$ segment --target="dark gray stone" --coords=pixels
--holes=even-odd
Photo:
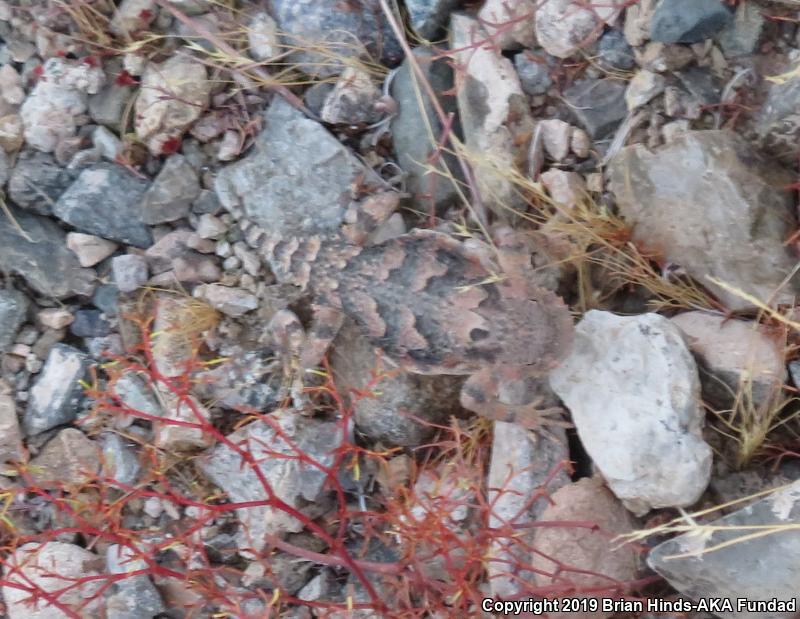
[[[70,346],[58,343],[51,348],[46,362],[31,390],[27,409],[22,421],[24,430],[29,437],[63,424],[75,420],[79,412],[79,405],[85,395],[80,382],[86,374],[90,365],[90,360],[84,353]]]
[[[111,318],[116,317],[118,312],[119,290],[114,284],[102,284],[97,287],[92,296],[92,304],[103,312],[107,317]]]
[[[49,297],[62,298],[74,295],[89,295],[93,292],[95,274],[93,270],[80,267],[77,256],[66,247],[66,234],[55,222],[49,219],[11,208],[12,221],[8,216],[0,217],[0,269],[20,275],[38,293]],[[24,237],[14,222],[23,230]]]
[[[514,64],[518,74],[523,91],[532,96],[545,94],[552,84],[552,80],[549,73],[549,67],[544,54],[540,55],[535,60],[530,53],[524,51],[514,56]]]
[[[11,174],[8,185],[8,191],[10,200],[19,207],[43,215],[50,215],[52,211],[52,206],[58,198],[74,180],[74,174],[60,167],[51,154],[38,151],[22,151]]]
[[[793,600],[799,605],[798,583],[800,579],[800,527],[800,480],[730,515],[709,523],[713,529],[680,535],[657,546],[649,553],[648,564],[681,593],[696,600],[714,598],[731,599],[733,612],[714,612],[718,616],[728,619],[789,619],[796,616],[795,612],[755,612],[737,609],[737,599],[768,601],[772,599],[787,601]],[[772,534],[763,534],[768,529],[756,529],[752,527],[772,527]]]
[[[426,174],[429,157],[436,149],[436,143],[440,138],[443,128],[425,89],[420,85],[419,90],[425,109],[420,108],[410,64],[405,60],[393,81],[391,94],[397,103],[398,111],[391,124],[393,143],[397,162],[408,175],[407,188],[421,208],[428,213],[432,196],[435,207],[442,207],[457,199],[456,189],[451,182],[435,173]],[[452,89],[453,83],[452,69],[444,59],[433,61],[432,52],[425,48],[416,48],[413,54],[436,94]],[[445,153],[439,167],[444,172],[445,165],[456,178],[460,178],[460,169],[455,158]],[[454,97],[439,96],[439,101],[446,113],[455,112],[456,107]],[[429,134],[427,122],[431,126],[433,137]]]
[[[203,189],[195,200],[192,206],[192,212],[199,215],[206,214],[215,214],[221,210],[221,205],[215,192],[211,190]]]
[[[597,80],[585,80],[578,82],[564,92],[564,96],[578,120],[592,138],[597,139],[606,137],[613,133],[619,124],[627,114],[627,109],[624,97],[627,82],[608,78]]]
[[[0,289],[0,353],[6,352],[13,342],[20,327],[26,320],[27,312],[30,302],[26,295],[19,291],[12,289]]]
[[[196,172],[183,155],[177,154],[169,157],[153,182],[144,194],[141,205],[142,221],[147,224],[153,225],[175,221],[187,216],[192,204],[199,195],[201,189]]]
[[[632,47],[628,44],[623,33],[618,30],[610,30],[601,37],[598,43],[597,54],[597,62],[601,67],[612,70],[619,70],[626,71],[632,69],[636,64],[635,58]]]
[[[463,0],[406,0],[405,5],[409,15],[409,20],[412,28],[421,38],[431,40],[441,32],[442,28],[447,22],[451,12],[461,6]]]
[[[304,92],[303,99],[306,106],[311,112],[319,116],[327,98],[334,88],[334,84],[327,82],[317,82]]]
[[[750,1],[743,1],[738,5],[732,22],[718,34],[717,39],[723,51],[727,57],[733,57],[751,54],[755,52],[763,37],[766,19],[762,13],[762,7],[754,2]]]
[[[700,42],[716,34],[732,22],[733,16],[730,10],[719,0],[661,0],[655,10],[651,23],[651,40],[666,43],[693,43]]]
[[[321,125],[311,120],[280,98],[275,98],[264,116],[265,127],[256,139],[252,149],[245,158],[222,169],[216,177],[215,188],[221,203],[226,209],[243,208],[247,216],[262,227],[275,233],[289,235],[315,234],[337,231],[352,199],[352,186],[356,179],[363,176],[364,181],[378,187],[384,186],[383,181],[357,159]]]
[[[292,59],[300,64],[299,68],[310,75],[328,76],[340,73],[345,65],[334,56],[356,57],[362,54],[358,47],[363,44],[371,55],[389,66],[397,64],[402,58],[402,49],[384,17],[378,0],[359,0],[355,2],[336,0],[271,0],[271,12],[288,44],[304,48],[315,46],[330,49],[328,53],[309,51],[298,51],[292,54]]]
[[[77,337],[102,337],[109,334],[111,326],[105,318],[100,310],[88,309],[75,311],[75,319],[69,326],[70,332]]]
[[[148,186],[148,182],[138,178],[121,166],[109,163],[99,163],[83,171],[73,183],[60,197],[53,209],[54,214],[62,220],[81,231],[139,247],[147,247],[153,243],[150,229],[143,223],[140,207],[140,202]]]

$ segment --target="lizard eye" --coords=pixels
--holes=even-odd
[[[486,339],[489,335],[489,331],[479,328],[473,328],[470,332],[469,336],[470,336],[471,341],[475,342],[480,341]]]

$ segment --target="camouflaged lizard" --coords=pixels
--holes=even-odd
[[[569,353],[573,335],[573,322],[567,307],[556,294],[533,284],[525,269],[530,270],[530,249],[514,231],[504,230],[501,244],[512,251],[500,252],[502,277],[485,253],[437,231],[418,230],[372,246],[362,246],[367,234],[394,212],[399,198],[393,191],[374,195],[348,210],[339,233],[301,238],[272,235],[249,220],[239,205],[229,209],[244,233],[247,243],[263,257],[280,283],[291,283],[313,293],[313,319],[309,334],[304,333],[297,318],[287,309],[277,313],[270,325],[290,349],[296,349],[300,374],[317,366],[347,316],[356,322],[370,342],[406,371],[422,374],[470,375],[461,390],[461,406],[480,415],[533,428],[556,421],[545,418],[555,410],[539,410],[538,402],[516,405],[501,402],[499,396],[504,382],[542,376]]]

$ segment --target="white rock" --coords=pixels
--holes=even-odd
[[[576,172],[552,168],[541,174],[541,180],[554,202],[567,207],[574,207],[587,196],[587,188],[584,179]]]
[[[502,50],[513,49],[522,47],[529,48],[536,46],[535,24],[536,20],[537,4],[536,0],[486,0],[478,13],[478,17],[484,25],[487,34],[492,36],[492,43],[497,45]]]
[[[135,130],[138,138],[146,143],[151,153],[155,155],[163,155],[164,148],[170,141],[178,139],[191,123],[198,119],[208,105],[212,83],[208,80],[206,68],[201,64],[183,55],[174,55],[162,64],[149,63],[143,74],[140,93],[135,103]]]
[[[538,122],[538,127],[541,127],[542,133],[542,142],[545,150],[550,157],[557,162],[561,162],[569,155],[573,128],[570,124],[562,120],[556,119],[549,119]]]
[[[381,115],[375,105],[382,94],[367,72],[353,67],[347,67],[337,81],[333,89],[326,98],[319,117],[325,122],[336,124],[355,124],[360,122],[371,123],[377,121]]]
[[[641,515],[653,508],[688,506],[697,501],[708,484],[712,460],[711,448],[702,440],[701,430],[704,420],[697,367],[677,327],[667,319],[655,313],[623,318],[607,312],[591,310],[577,326],[573,352],[550,376],[551,385],[570,410],[582,443],[614,493],[632,511]]]
[[[231,130],[227,130],[220,141],[217,153],[217,159],[220,161],[231,161],[237,158],[241,152],[242,144],[240,135],[237,131]]]
[[[153,0],[123,0],[116,9],[111,19],[110,28],[115,34],[124,35],[146,28],[153,20],[157,14],[157,3]]]
[[[458,89],[457,101],[466,139],[467,148],[473,156],[473,172],[483,201],[490,209],[505,212],[509,209],[523,206],[519,193],[508,174],[527,158],[527,146],[523,136],[532,135],[533,125],[527,96],[523,93],[519,78],[511,61],[500,54],[499,50],[478,43],[487,36],[476,20],[465,15],[453,14],[451,21],[451,48],[459,51],[455,52],[455,60],[463,70],[464,87]]]
[[[570,147],[573,153],[580,158],[587,158],[590,154],[593,143],[587,132],[580,128],[573,128],[572,136],[570,144]]]
[[[594,9],[582,8],[587,4],[576,0],[549,0],[541,4],[536,17],[535,29],[538,42],[550,55],[562,58],[570,57],[579,49],[596,41],[602,33],[604,23],[614,22],[624,2],[620,0],[611,0],[601,3],[594,3]]]
[[[118,246],[117,244],[97,236],[76,232],[69,232],[66,236],[67,247],[77,255],[79,263],[83,267],[90,267],[102,261],[115,252]]]
[[[657,0],[639,0],[627,7],[624,22],[624,34],[627,41],[632,47],[638,47],[644,44],[650,37],[650,25]]]
[[[703,368],[711,375],[704,385],[704,390],[718,401],[725,403],[731,402],[741,385],[746,388],[749,384],[754,405],[760,404],[776,394],[788,379],[782,344],[762,331],[757,323],[699,311],[681,313],[671,319],[685,335],[690,349],[697,355]]]
[[[257,61],[266,61],[276,56],[281,53],[277,24],[269,14],[264,11],[260,11],[253,15],[248,26],[247,32],[250,56]]]
[[[17,461],[21,461],[23,457],[22,439],[19,422],[16,412],[15,402],[13,397],[6,395],[0,395],[0,462],[5,462],[10,460]]]
[[[24,140],[23,134],[24,132],[24,127],[22,119],[18,114],[9,114],[0,118],[0,146],[8,153],[16,151],[20,148]]]
[[[81,605],[81,616],[100,616],[104,614],[101,609],[102,597],[99,593],[104,579],[91,579],[78,584],[79,579],[99,575],[95,568],[98,561],[98,556],[76,545],[56,541],[34,542],[23,544],[7,557],[2,573],[9,584],[1,587],[8,619],[66,619],[69,615],[52,605],[42,603],[31,605],[29,588],[34,587],[48,593],[61,591],[57,599],[61,604],[77,607]]]
[[[197,234],[202,238],[207,239],[219,239],[223,237],[228,230],[228,225],[219,218],[209,213],[205,213],[200,216],[196,227]]]
[[[0,94],[6,102],[12,105],[18,105],[22,103],[25,97],[25,92],[22,87],[22,79],[11,64],[5,64],[0,67]]]
[[[74,315],[68,310],[64,308],[47,308],[40,310],[37,314],[38,322],[42,325],[51,329],[63,329],[74,321]]]
[[[122,151],[123,147],[122,141],[112,132],[106,127],[102,125],[98,125],[92,135],[92,142],[98,153],[105,159],[114,162]]]
[[[146,57],[135,53],[128,53],[123,56],[123,67],[131,76],[140,76],[144,71],[148,62]]]
[[[85,63],[73,64],[61,58],[51,58],[43,65],[43,72],[33,90],[24,102],[20,110],[26,140],[32,147],[45,152],[53,152],[61,141],[74,136],[81,117],[87,108],[87,94],[96,94],[105,82],[105,76],[101,69],[92,67]]]
[[[631,111],[645,104],[663,92],[666,84],[665,78],[660,74],[645,70],[639,70],[629,82],[625,95],[625,99],[628,110]]]

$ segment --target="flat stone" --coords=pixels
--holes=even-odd
[[[294,456],[299,454],[283,440],[271,424],[275,424],[303,455],[327,467],[333,464],[342,439],[342,432],[337,422],[305,418],[301,420],[293,410],[279,409],[269,415],[270,422],[257,420],[228,435],[227,439],[234,444],[246,444],[275,495],[296,509],[312,517],[319,509],[318,501],[325,492],[324,488],[329,480],[321,469],[307,465]],[[224,444],[218,444],[209,454],[198,459],[196,463],[200,471],[213,483],[225,491],[232,502],[262,501],[269,498],[254,469],[242,462],[241,456]],[[240,548],[251,548],[258,553],[268,542],[266,535],[281,535],[288,532],[300,532],[303,528],[302,523],[284,512],[268,505],[236,509],[241,528],[237,535]],[[289,456],[285,458],[275,457],[275,452]]]
[[[115,282],[120,292],[127,293],[134,291],[147,282],[148,278],[148,266],[147,261],[143,256],[135,254],[126,254],[112,259],[112,270]]]
[[[283,52],[280,42],[277,23],[266,11],[257,11],[250,19],[248,26],[247,33],[250,56],[254,59],[261,62],[269,60]]]
[[[682,594],[694,599],[726,599],[731,601],[733,612],[719,611],[714,614],[727,619],[790,619],[796,616],[795,612],[760,612],[737,608],[737,599],[768,601],[772,599],[792,601],[800,607],[797,584],[800,580],[800,567],[796,559],[800,554],[800,482],[796,481],[784,488],[723,518],[708,523],[708,528],[699,523],[697,531],[675,537],[654,547],[648,556],[648,564]],[[755,534],[770,529],[774,531],[769,534]]]
[[[797,263],[784,244],[795,229],[791,192],[786,189],[793,182],[791,174],[765,159],[743,138],[731,131],[688,131],[657,150],[649,151],[642,144],[623,148],[608,166],[609,183],[622,216],[633,228],[633,240],[657,251],[663,259],[683,267],[689,275],[711,291],[732,310],[752,306],[747,300],[713,283],[712,277],[764,301],[791,303],[799,288],[797,275],[785,286],[783,281]]]
[[[463,86],[457,90],[457,101],[467,148],[476,157],[472,165],[476,184],[484,204],[490,209],[508,216],[508,209],[522,208],[524,204],[516,186],[508,175],[502,174],[500,170],[521,170],[527,161],[528,139],[534,129],[528,101],[512,63],[493,47],[474,44],[487,35],[477,20],[462,14],[453,14],[451,22],[451,43],[456,61],[463,69]]]
[[[24,150],[20,154],[9,179],[8,188],[9,196],[12,202],[21,208],[42,215],[50,215],[54,203],[73,181],[75,177],[73,173],[62,168],[51,154],[36,151]]]
[[[47,328],[56,330],[65,328],[74,320],[74,316],[71,311],[65,308],[46,308],[37,312],[37,319],[40,324]]]
[[[88,102],[88,111],[92,120],[99,125],[108,127],[114,130],[121,130],[120,124],[124,117],[125,111],[136,93],[136,89],[132,85],[119,84],[115,81],[108,84],[98,93],[89,97]]]
[[[259,304],[256,296],[244,289],[216,284],[203,284],[196,287],[194,292],[194,296],[207,302],[213,307],[224,314],[235,317],[244,315],[244,314],[257,308]]]
[[[35,435],[62,424],[74,421],[79,411],[79,405],[85,395],[81,383],[90,366],[90,360],[84,353],[66,344],[56,343],[50,350],[46,363],[30,390],[30,395],[26,412],[23,418],[23,427],[27,436]]]
[[[8,395],[0,395],[0,462],[15,461],[20,463],[23,459],[23,452],[22,437],[18,420],[14,398]]]
[[[142,220],[145,224],[153,225],[175,221],[188,215],[192,204],[199,195],[201,188],[197,174],[194,169],[183,155],[177,154],[171,156],[167,159],[159,173],[142,198],[141,206]]]
[[[75,318],[69,327],[70,332],[77,337],[102,337],[110,334],[111,325],[105,318],[102,312],[97,309],[81,309],[75,312]]]
[[[59,487],[63,484],[69,487],[75,487],[95,479],[100,470],[100,447],[77,428],[65,428],[49,441],[45,445],[39,454],[31,460],[30,474],[36,484],[45,488],[52,488]]]
[[[137,137],[146,143],[153,156],[175,152],[175,145],[180,139],[184,131],[199,118],[208,105],[212,84],[208,79],[205,66],[187,56],[175,54],[161,64],[149,63],[142,76],[140,92],[135,105],[135,120],[134,124]]]
[[[650,26],[650,38],[654,41],[669,43],[697,43],[714,35],[730,24],[734,20],[731,12],[720,0],[661,0],[655,9]]]
[[[625,100],[628,110],[632,111],[644,105],[663,92],[666,85],[666,81],[664,77],[657,73],[645,70],[639,70],[629,82],[625,95]]]
[[[324,233],[338,230],[347,208],[352,202],[352,187],[357,177],[383,188],[384,182],[353,156],[348,149],[319,124],[307,118],[278,96],[273,101],[264,116],[265,126],[246,157],[219,170],[215,182],[215,189],[222,205],[227,209],[242,208],[249,219],[274,233],[289,236]]]
[[[93,270],[81,268],[75,254],[66,247],[64,231],[52,220],[27,213],[10,207],[15,224],[7,217],[0,218],[0,269],[20,275],[38,293],[49,297],[62,298],[78,294],[89,296],[93,291],[95,274]],[[17,225],[21,227],[26,237],[21,235]]]
[[[33,587],[52,594],[59,592],[57,599],[61,604],[75,608],[80,607],[82,612],[90,616],[100,616],[104,614],[101,591],[103,580],[96,569],[98,556],[77,545],[56,541],[36,542],[23,544],[10,554],[3,566],[3,574],[8,584],[2,586],[2,594],[8,619],[62,619],[68,616],[62,611],[43,603],[33,607],[30,602],[31,596],[29,589]]]
[[[706,396],[723,405],[730,405],[741,388],[745,389],[746,397],[751,398],[754,405],[759,406],[776,397],[788,379],[783,350],[784,345],[761,330],[756,322],[733,319],[725,316],[698,311],[681,313],[671,319],[685,335],[690,349],[698,358],[701,368],[708,376],[703,385]]]
[[[569,154],[573,128],[570,124],[558,119],[547,119],[538,122],[537,127],[542,131],[542,143],[546,153],[556,162],[562,162]]]
[[[69,232],[66,236],[67,247],[75,253],[81,266],[86,267],[91,267],[103,261],[114,253],[119,246],[115,243],[97,236],[78,232]]]
[[[638,528],[635,521],[598,478],[585,478],[559,489],[549,497],[551,502],[540,517],[540,522],[565,522],[564,526],[536,528],[533,545],[536,550],[531,567],[536,571],[535,582],[542,587],[562,586],[565,581],[579,589],[603,588],[613,582],[627,582],[635,580],[638,570],[638,552],[633,547],[624,545],[617,547],[612,541],[616,536],[630,533]],[[578,616],[582,619],[606,619],[616,613],[601,610],[593,611],[548,613],[549,619],[566,619]],[[591,521],[597,528],[569,527],[568,522]],[[590,594],[578,597],[594,597]]]
[[[203,429],[200,424],[209,423],[210,414],[207,408],[200,403],[198,399],[191,395],[185,398],[180,398],[174,393],[162,389],[160,401],[164,402],[162,421],[155,423],[155,443],[159,448],[169,452],[176,452],[193,451],[208,448],[213,444],[214,440],[210,432]],[[195,426],[187,426],[186,423],[199,424]],[[170,423],[177,420],[180,424]]]
[[[454,183],[441,175],[449,173],[457,178],[461,178],[461,171],[455,158],[446,152],[439,152],[438,143],[443,133],[443,124],[436,113],[427,90],[418,85],[407,58],[397,72],[391,85],[391,95],[397,103],[397,113],[391,123],[392,139],[397,162],[407,175],[407,189],[413,196],[414,201],[427,212],[441,208],[454,202],[458,196]],[[446,114],[457,110],[454,97],[441,95],[453,87],[453,70],[444,59],[434,60],[432,50],[418,46],[414,51],[414,58],[436,94],[440,105]],[[439,154],[442,158],[434,164],[431,158]],[[435,165],[438,172],[429,171],[429,165]],[[431,129],[429,134],[427,122]]]
[[[594,140],[606,137],[613,133],[627,114],[627,108],[625,103],[624,94],[626,90],[626,82],[609,78],[596,80],[588,79],[576,83],[564,92],[564,96],[578,120]]]
[[[152,243],[152,236],[148,227],[143,223],[139,205],[149,183],[136,177],[121,166],[109,163],[98,163],[82,172],[74,182],[60,197],[53,208],[54,214],[62,220],[82,231],[108,239],[140,247],[149,247]]]
[[[554,390],[570,410],[581,442],[613,492],[633,513],[642,514],[653,508],[690,506],[697,501],[708,484],[711,470],[712,450],[701,438],[704,420],[697,367],[677,327],[664,317],[653,313],[623,318],[607,312],[593,310],[588,312],[577,326],[573,352],[549,377]]]
[[[376,0],[365,0],[356,5],[349,5],[344,11],[338,0],[272,0],[271,12],[286,39],[287,45],[301,48],[290,56],[291,63],[298,63],[298,68],[310,75],[326,77],[340,73],[345,65],[344,60],[337,60],[336,56],[347,58],[364,56],[364,50],[387,66],[396,65],[402,58],[402,50]],[[315,48],[327,51],[311,51]]]
[[[92,134],[92,143],[96,152],[101,158],[111,162],[116,162],[122,153],[124,148],[122,141],[112,132],[104,126],[98,125]]]
[[[155,315],[153,330],[161,335],[153,342],[152,352],[155,365],[158,370],[163,376],[176,377],[185,374],[188,362],[192,359],[195,353],[192,340],[185,328],[186,323],[193,314],[191,303],[197,303],[190,298],[163,293],[157,295]]]
[[[6,353],[15,340],[16,335],[19,329],[26,320],[30,302],[27,296],[20,291],[10,288],[0,289],[0,353]]]
[[[433,40],[441,31],[448,22],[450,13],[461,4],[461,0],[406,0],[405,6],[408,13],[411,27],[418,36],[426,40]]]

